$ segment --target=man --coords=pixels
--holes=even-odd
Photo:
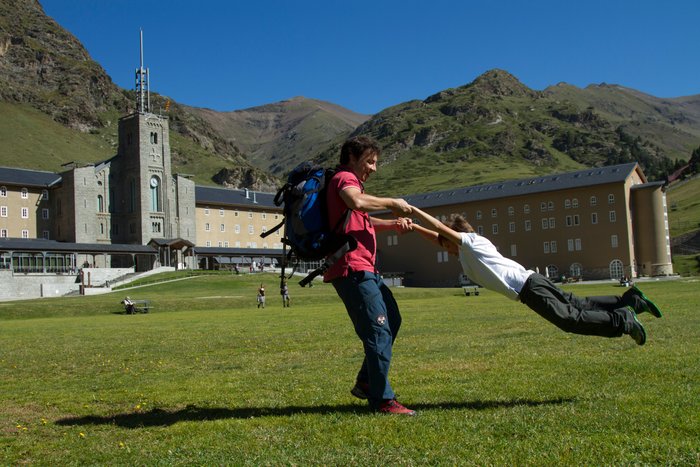
[[[366,137],[356,137],[348,140],[342,145],[338,170],[329,183],[327,189],[327,204],[329,225],[340,225],[341,220],[345,219],[342,225],[343,232],[357,239],[358,247],[346,254],[329,268],[324,275],[324,282],[331,282],[344,304],[353,324],[356,333],[363,343],[365,357],[351,393],[358,398],[367,399],[372,409],[381,413],[415,415],[415,411],[408,409],[397,402],[388,378],[393,345],[400,327],[401,319],[398,306],[392,294],[376,270],[376,230],[395,230],[401,233],[410,230],[410,219],[401,218],[388,220],[369,217],[368,212],[390,210],[396,214],[410,214],[411,209],[404,199],[376,197],[365,193],[363,184],[377,169],[377,162],[380,152],[376,142]]]
[[[660,309],[636,287],[629,288],[622,296],[599,296],[582,298],[560,289],[544,276],[526,269],[518,263],[502,256],[488,239],[477,234],[469,223],[461,215],[454,216],[450,227],[416,207],[412,207],[413,214],[429,228],[413,224],[413,229],[429,240],[436,243],[453,255],[458,256],[465,275],[478,284],[512,299],[520,301],[565,332],[606,337],[619,337],[625,334],[630,335],[639,346],[646,343],[646,332],[636,315],[647,311],[659,319],[662,315]]]

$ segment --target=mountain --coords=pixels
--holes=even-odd
[[[699,96],[669,100],[657,99],[638,92],[618,87],[605,87],[607,94],[565,85],[540,91],[530,89],[505,70],[490,70],[464,86],[441,91],[423,100],[414,100],[385,109],[358,127],[352,135],[367,135],[376,139],[382,148],[379,171],[368,183],[368,189],[379,194],[406,194],[577,169],[637,160],[651,179],[661,179],[677,165],[676,159],[688,159],[693,148],[700,145]],[[315,158],[326,164],[335,163],[342,140],[337,140]]]
[[[111,157],[116,151],[117,118],[134,111],[135,95],[116,86],[100,65],[95,62],[77,39],[45,14],[37,0],[0,0],[0,100],[4,111],[0,117],[0,134],[4,137],[0,153],[4,164],[13,162],[15,166],[59,171],[62,163],[71,161],[91,163]],[[192,174],[197,183],[214,184],[214,179],[225,185],[263,190],[274,190],[280,182],[265,171],[252,166],[238,148],[212,130],[206,122],[177,103],[171,103],[169,114],[171,130],[171,149],[175,171]],[[67,126],[81,143],[77,151],[65,142]],[[152,92],[151,100],[153,109],[164,109],[166,98]],[[49,121],[33,110],[49,116]],[[16,133],[19,128],[27,133]]]
[[[308,159],[325,148],[336,138],[345,138],[359,125],[367,120],[369,116],[356,113],[332,103],[301,97],[296,97],[289,100],[233,112],[217,112],[212,110],[190,107],[189,111],[203,119],[219,134],[246,153],[253,164],[278,176],[283,176],[301,161]]]

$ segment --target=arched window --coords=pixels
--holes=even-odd
[[[97,212],[104,212],[104,200],[102,195],[98,195],[97,198]]]
[[[582,274],[582,265],[579,263],[574,263],[570,265],[569,273],[571,277],[580,277]]]
[[[618,259],[611,261],[609,268],[610,270],[610,279],[619,279],[623,276],[624,272],[624,267],[622,261]]]
[[[558,276],[558,269],[556,265],[551,264],[547,266],[547,277],[552,278],[557,278]]]
[[[160,186],[160,181],[156,176],[152,176],[150,180],[151,205],[151,212],[161,212]]]

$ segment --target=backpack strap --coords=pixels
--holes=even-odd
[[[357,240],[353,237],[349,235],[345,235],[345,241],[337,251],[326,258],[321,266],[310,273],[298,283],[301,287],[305,287],[307,285],[316,277],[324,273],[336,262],[347,253],[357,248]]]
[[[280,223],[273,227],[269,230],[260,234],[260,238],[265,238],[274,232],[278,230],[284,225],[285,221],[284,218]]]

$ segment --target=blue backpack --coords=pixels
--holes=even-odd
[[[286,264],[292,260],[296,266],[299,261],[315,261],[324,260],[323,264],[298,283],[303,287],[308,284],[317,276],[325,272],[329,267],[346,253],[357,248],[357,242],[352,236],[338,232],[340,226],[351,210],[347,210],[337,225],[331,227],[328,222],[326,202],[326,186],[336,171],[332,169],[327,169],[308,161],[300,164],[289,173],[286,183],[279,190],[274,199],[275,206],[284,204],[283,211],[284,218],[281,223],[260,235],[264,238],[284,226],[285,230],[282,240],[284,246],[281,279],[284,280]]]

